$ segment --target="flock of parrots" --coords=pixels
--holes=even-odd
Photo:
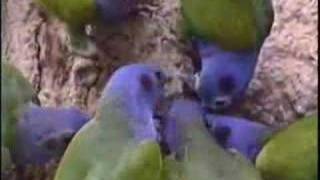
[[[2,60],[1,69],[1,174],[13,165],[22,169],[30,165],[43,165],[53,159],[60,159],[54,180],[317,180],[317,130],[318,122],[317,115],[302,118],[282,129],[275,129],[247,119],[219,114],[223,110],[230,108],[244,98],[246,90],[254,72],[260,50],[265,39],[269,35],[273,20],[273,9],[270,0],[181,0],[182,11],[185,22],[185,34],[195,44],[200,56],[202,65],[194,89],[200,100],[184,97],[174,98],[167,112],[159,115],[159,107],[166,100],[164,86],[168,78],[158,65],[138,64],[126,65],[117,69],[109,79],[99,100],[95,116],[90,121],[90,117],[76,108],[56,108],[42,107],[31,102],[36,94],[29,83],[17,69]],[[57,17],[66,23],[74,50],[84,54],[94,49],[94,44],[86,35],[84,29],[87,23],[114,26],[124,22],[137,10],[138,0],[36,0],[37,4],[49,14]]]

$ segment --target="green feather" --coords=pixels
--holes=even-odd
[[[1,67],[1,83],[2,87],[1,96],[1,136],[2,144],[10,149],[14,146],[14,142],[16,129],[16,125],[18,118],[22,112],[27,103],[30,102],[34,94],[31,84],[23,77],[22,73],[12,66],[7,63],[2,62]]]
[[[12,164],[10,152],[15,146],[16,130],[16,125],[19,117],[22,113],[28,102],[30,102],[34,94],[34,92],[31,85],[23,76],[17,69],[10,65],[6,62],[1,62],[1,158],[1,171],[3,171],[11,166]]]
[[[223,48],[227,50],[239,50],[256,48],[256,45],[260,47],[263,41],[269,33],[273,19],[273,11],[271,2],[267,0],[193,0],[182,0],[182,11],[186,21],[189,34],[202,38],[209,41],[213,41],[219,44]]]
[[[163,166],[161,174],[161,180],[185,180],[183,169],[183,165],[182,163],[175,160],[173,156],[167,155],[169,156],[164,157],[163,164]]]
[[[93,0],[35,0],[40,6],[56,16],[67,23],[72,29],[83,27],[86,23],[94,21],[97,16],[96,9],[95,1]]]
[[[261,151],[258,156],[256,162],[256,167],[260,170],[264,180],[316,180],[318,176],[317,171],[317,161],[318,157],[317,150],[317,132],[318,120],[316,116],[312,116],[314,117],[309,117],[299,120],[291,125],[286,129],[275,134],[273,138],[270,139]]]
[[[211,179],[220,180],[261,180],[259,172],[254,168],[252,164],[239,154],[232,154],[227,152],[218,145],[212,138],[205,127],[202,121],[198,120],[186,126],[185,133],[185,143],[186,141],[183,163],[185,176],[187,180],[207,180]]]
[[[121,102],[121,98],[117,97],[107,98],[102,102],[105,102],[98,111],[97,117],[85,125],[74,137],[68,147],[61,161],[54,180],[87,180],[91,179],[122,180],[148,180],[152,179],[156,180],[160,178],[161,166],[162,166],[161,153],[160,148],[157,142],[149,141],[138,143],[134,141],[132,132],[128,124],[130,117],[121,109],[125,106]]]

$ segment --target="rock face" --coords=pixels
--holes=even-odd
[[[159,64],[168,72],[174,76],[168,87],[170,94],[182,92],[182,81],[176,76],[180,74],[191,75],[194,71],[189,42],[182,38],[180,4],[179,0],[149,0],[141,4],[141,10],[138,15],[120,27],[114,28],[110,27],[96,29],[91,33],[98,45],[99,50],[95,58],[86,58],[70,53],[69,37],[65,31],[64,24],[58,20],[50,17],[42,12],[29,0],[9,0],[4,4],[6,11],[4,24],[5,28],[3,44],[3,50],[12,63],[27,77],[37,91],[42,105],[46,106],[69,105],[76,105],[90,114],[94,114],[97,99],[107,79],[116,68],[124,64],[139,62],[143,62]],[[283,126],[300,116],[315,112],[318,106],[317,101],[318,94],[317,89],[318,81],[317,68],[318,64],[317,55],[317,0],[298,0],[294,1],[274,0],[275,12],[275,22],[270,36],[264,44],[255,76],[250,86],[247,100],[238,112],[246,117],[259,120],[273,126]]]
[[[256,74],[255,78],[252,82],[248,94],[248,101],[245,107],[252,116],[268,124],[276,126],[284,126],[301,116],[308,115],[316,112],[318,105],[317,101],[318,93],[317,87],[318,85],[318,75],[317,71],[318,63],[317,53],[318,49],[317,38],[318,34],[316,25],[318,21],[316,14],[318,13],[317,6],[319,1],[309,0],[299,0],[291,3],[283,0],[274,0],[273,2],[275,9],[275,22],[270,36],[265,43],[260,56],[260,61],[256,70]]]

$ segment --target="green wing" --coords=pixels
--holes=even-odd
[[[23,76],[17,69],[7,63],[2,62],[1,70],[1,83],[2,87],[1,96],[1,141],[2,139],[1,145],[9,148],[13,147],[14,143],[15,135],[16,124],[19,116],[22,112],[27,103],[30,102],[34,94],[34,92],[31,85]]]
[[[205,127],[199,123],[193,125],[193,127],[188,128],[188,131],[193,134],[187,138],[189,142],[186,144],[185,151],[184,166],[185,176],[187,180],[191,180],[195,179],[200,180],[207,180],[211,179],[220,180],[261,180],[260,174],[254,167],[252,164],[239,154],[232,154],[227,152],[218,145],[212,138]]]
[[[129,149],[124,153],[115,170],[112,179],[117,180],[148,180],[152,179],[156,180],[160,179],[161,172],[162,166],[162,158],[161,154],[160,147],[157,142],[148,141],[138,145],[133,149]]]
[[[23,76],[17,69],[5,62],[2,62],[1,65],[1,158],[1,171],[2,171],[9,167],[12,163],[10,155],[10,150],[14,147],[15,143],[16,131],[16,124],[20,115],[24,109],[28,102],[30,102],[34,93],[31,85]]]
[[[184,175],[183,163],[176,160],[175,159],[173,156],[167,156],[163,158],[163,166],[161,174],[161,180],[183,180],[187,179],[184,177],[185,173]]]
[[[317,161],[318,157],[317,150],[317,132],[318,120],[316,116],[312,116],[298,121],[291,125],[286,129],[275,134],[273,138],[271,138],[259,154],[256,161],[256,167],[260,170],[262,175],[265,180],[316,180],[318,176],[317,171]]]
[[[97,155],[97,150],[98,142],[94,142],[96,138],[95,132],[97,128],[97,124],[96,124],[95,120],[91,120],[83,126],[76,134],[71,141],[66,150],[60,162],[54,178],[56,180],[84,180],[87,175],[94,160],[93,158]],[[103,148],[102,146],[101,144],[101,148]]]
[[[83,127],[75,136],[70,143],[59,165],[55,178],[55,180],[97,180],[101,179],[108,180],[144,180],[153,179],[157,180],[160,176],[162,165],[162,160],[160,148],[157,142],[149,141],[138,143],[134,141],[128,124],[121,115],[117,114],[117,110],[112,107],[104,107],[105,111],[101,113],[97,120],[92,120]]]
[[[97,17],[95,1],[93,0],[35,0],[35,2],[39,4],[39,5],[50,13],[56,16],[65,22],[71,27],[75,29],[81,27],[85,24],[89,22],[91,22]]]
[[[213,41],[219,44],[223,48],[227,50],[238,50],[255,48],[256,46],[260,47],[263,41],[269,33],[273,20],[273,8],[271,2],[268,0],[245,0],[241,1],[233,0],[182,0],[182,10],[186,23],[189,34],[202,38],[209,41]]]

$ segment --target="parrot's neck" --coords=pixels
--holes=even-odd
[[[203,159],[205,157],[210,156],[210,152],[223,151],[223,149],[219,150],[220,147],[218,146],[214,140],[210,135],[204,124],[200,120],[199,122],[195,122],[191,123],[184,128],[184,137],[187,139],[184,139],[184,143],[185,147],[184,152],[184,156],[186,161],[195,161]]]
[[[194,42],[195,43],[199,51],[200,55],[202,59],[209,57],[215,54],[219,54],[234,53],[246,55],[248,55],[248,56],[252,54],[252,52],[256,52],[258,55],[257,50],[253,49],[242,50],[240,51],[235,51],[225,50],[218,45],[218,44],[210,42],[211,43],[198,40]]]
[[[130,126],[126,129],[131,132],[131,136],[133,136],[139,142],[146,139],[157,139],[158,137],[153,117],[153,109],[148,103],[139,101],[137,97],[132,95],[129,91],[118,91],[117,93],[113,93],[112,96],[108,96],[103,98],[103,104],[101,109],[99,110],[103,112],[105,118],[101,119],[105,124],[109,124],[110,120],[108,117],[112,117],[116,116],[119,118],[111,118],[114,119],[121,119],[125,121],[121,123],[123,123],[125,127]]]

